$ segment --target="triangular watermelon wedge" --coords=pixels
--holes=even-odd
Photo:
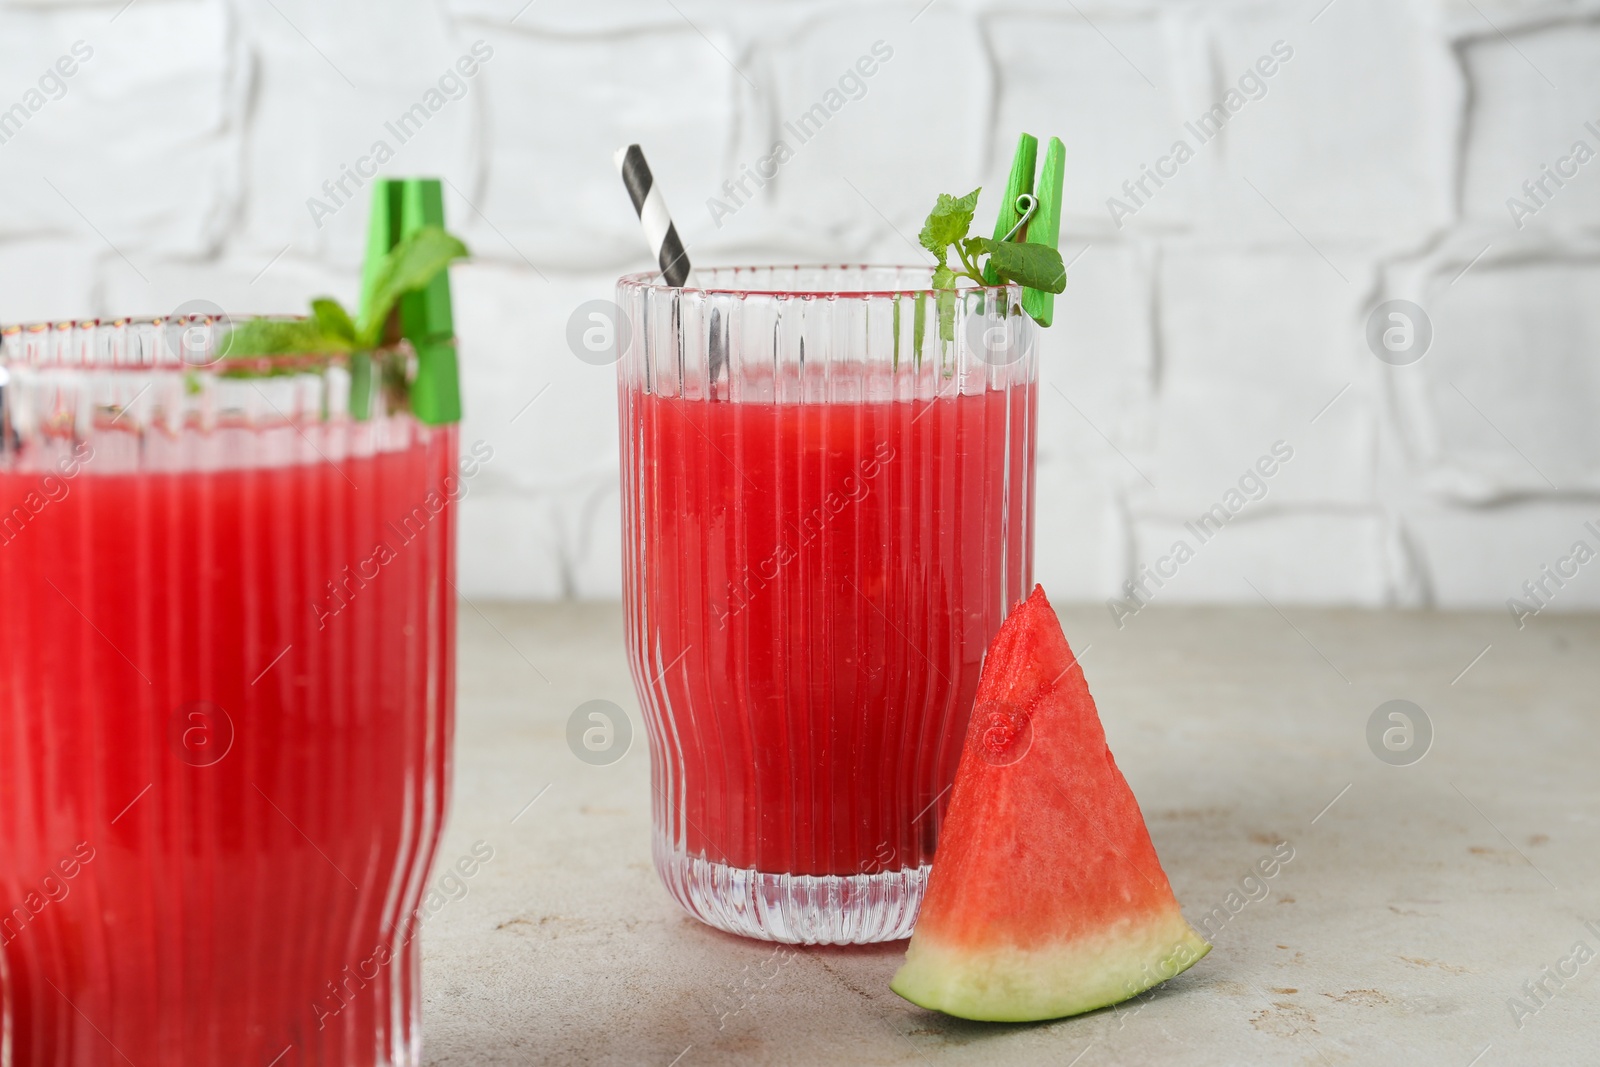
[[[972,1020],[1031,1021],[1073,1015],[1124,1001],[1188,968],[1211,948],[1185,921],[1158,859],[1136,800],[1111,755],[1088,685],[1042,588],[1038,588],[1009,615],[988,652],[937,853],[905,963],[892,981],[892,989],[915,1004]]]

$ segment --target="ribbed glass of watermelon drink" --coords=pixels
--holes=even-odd
[[[926,879],[987,645],[1010,607],[1030,589],[1036,389],[1035,325],[1018,307],[1020,289],[932,292],[928,268],[841,267],[700,270],[697,290],[665,288],[654,275],[632,275],[619,282],[626,624],[632,668],[651,738],[655,864],[673,897],[703,922],[747,936],[802,943],[866,942],[908,937]]]
[[[30,1067],[419,1064],[420,1056],[418,904],[440,832],[448,786],[454,681],[453,503],[462,490],[455,425],[424,426],[405,410],[406,349],[360,357],[303,355],[214,362],[221,326],[189,320],[92,322],[6,329],[0,337],[0,591],[0,1014],[13,1063]]]

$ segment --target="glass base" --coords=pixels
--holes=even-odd
[[[778,874],[731,867],[672,849],[657,838],[654,854],[656,868],[670,894],[694,917],[711,926],[741,936],[792,944],[862,944],[910,938],[931,869],[928,865],[872,874],[829,876]]]

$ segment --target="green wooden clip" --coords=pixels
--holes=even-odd
[[[417,374],[411,388],[411,409],[421,422],[435,425],[458,422],[461,415],[459,374],[454,333],[451,291],[447,272],[442,272],[424,289],[401,297],[396,313],[399,335],[410,342],[418,357]],[[366,308],[376,281],[380,260],[399,242],[424,226],[444,226],[442,188],[439,179],[414,178],[406,179],[380,179],[374,183],[367,249],[362,275],[361,308]],[[371,360],[363,356],[352,360],[352,413],[358,418],[367,418],[372,387]]]
[[[1024,239],[1026,243],[1047,246],[1055,250],[1059,242],[1064,175],[1064,146],[1059,138],[1051,136],[1039,174],[1035,192],[1038,202],[1037,212],[1028,225]],[[1041,326],[1050,327],[1053,317],[1054,294],[1026,288],[1023,295],[1023,307]]]
[[[998,242],[1006,239],[1021,217],[1017,207],[1018,199],[1025,194],[1033,194],[1038,141],[1035,137],[1027,133],[1021,133],[1015,152],[1003,201],[999,208],[993,239]],[[985,284],[993,286],[1000,284],[1000,279],[992,264],[986,264],[984,271]]]
[[[1005,241],[1024,218],[1017,205],[1022,196],[1029,193],[1036,198],[1036,210],[1014,239],[1055,248],[1058,244],[1064,173],[1064,146],[1058,137],[1050,137],[1043,162],[1035,182],[1038,142],[1031,134],[1022,133],[1015,151],[1003,201],[998,210],[993,240]],[[1023,307],[1041,326],[1050,326],[1053,315],[1054,294],[1027,288],[1023,290]],[[1001,280],[991,263],[984,267],[985,284],[997,285]]]

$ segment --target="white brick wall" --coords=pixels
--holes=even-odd
[[[617,143],[643,142],[697,262],[903,260],[932,194],[985,184],[990,211],[1018,128],[1067,141],[1066,256],[1079,256],[1045,347],[1037,572],[1058,597],[1106,600],[1143,572],[1278,439],[1296,452],[1242,513],[1155,594],[1167,600],[1300,602],[1500,607],[1600,516],[1600,158],[1547,191],[1519,229],[1505,203],[1584,140],[1600,155],[1600,1],[1308,0],[1302,3],[984,0],[889,3],[650,1],[571,5],[505,0],[0,1],[0,111],[21,100],[45,70],[81,39],[94,56],[0,148],[0,320],[159,312],[200,297],[239,311],[296,310],[317,293],[352,296],[366,213],[363,193],[318,225],[306,202],[383,138],[396,150],[385,172],[444,175],[452,221],[478,255],[455,273],[468,414],[463,434],[497,449],[463,507],[462,584],[469,595],[614,597],[619,593],[615,404],[611,371],[578,362],[563,339],[570,311],[649,263],[609,159]],[[880,39],[894,55],[752,203],[715,226],[705,203]],[[1106,203],[1160,156],[1281,40],[1294,53],[1165,186],[1119,227]],[[1366,349],[1364,323],[1379,300],[1417,300],[1434,320],[1434,348],[1415,366],[1388,367]],[[494,50],[478,74],[403,145],[385,130],[478,40]],[[1584,571],[1551,608],[1600,607],[1600,579]]]

